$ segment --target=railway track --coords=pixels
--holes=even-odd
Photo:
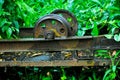
[[[111,63],[111,59],[109,58],[104,58],[94,56],[98,53],[95,52],[98,50],[108,50],[111,52],[108,53],[104,53],[109,55],[109,53],[113,54],[114,53],[116,54],[115,51],[120,50],[120,42],[113,41],[115,40],[113,39],[108,39],[101,35],[97,37],[87,36],[79,37],[75,36],[75,34],[77,30],[77,21],[73,14],[67,11],[61,10],[56,10],[52,12],[52,14],[47,15],[39,19],[34,28],[20,28],[19,38],[17,39],[13,39],[9,40],[5,39],[0,40],[0,67],[5,66],[99,66],[110,65]],[[119,61],[119,56],[115,61],[115,62]],[[59,14],[62,14],[62,16],[59,16]],[[111,56],[113,57],[115,55]]]
[[[112,39],[107,40],[104,36],[94,37],[89,36],[85,36],[83,37],[76,37],[62,38],[58,38],[51,40],[47,40],[43,38],[24,38],[16,40],[0,40],[0,51],[1,53],[0,58],[1,56],[0,66],[98,66],[109,65],[111,64],[111,60],[110,59],[96,58],[95,59],[94,52],[97,50],[119,50],[120,48],[120,43],[115,41]]]

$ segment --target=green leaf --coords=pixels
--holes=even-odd
[[[0,19],[0,27],[1,27],[7,22],[6,19]]]
[[[110,39],[114,36],[110,34],[107,34],[104,36],[108,39]]]
[[[91,33],[92,36],[98,36],[99,33],[98,28],[96,22],[94,22],[93,27],[93,29]]]
[[[67,77],[63,75],[61,78],[61,80],[66,80],[67,78]]]
[[[111,30],[111,34],[114,34],[116,29],[116,27],[113,27]]]
[[[118,42],[120,42],[120,32],[119,34],[115,34],[114,36],[114,40]]]
[[[111,72],[111,69],[108,69],[105,73],[103,79],[104,80],[106,80],[107,75]]]
[[[9,27],[6,32],[7,36],[7,38],[11,38],[12,33],[12,29]]]
[[[80,30],[78,30],[77,35],[78,36],[84,36],[85,32],[86,31]]]
[[[88,30],[93,29],[94,26],[91,26],[90,23],[87,22],[85,27],[80,28],[83,30]]]
[[[93,79],[96,80],[97,80],[95,72],[93,72]]]
[[[107,50],[97,50],[98,53],[107,53],[109,51]]]
[[[18,34],[19,33],[19,29],[15,28],[15,30]]]
[[[13,22],[16,28],[19,28],[19,24],[17,20],[16,22],[15,19]]]
[[[109,17],[109,13],[105,12],[104,11],[104,16],[100,19],[103,21],[107,20]]]
[[[112,72],[109,77],[111,80],[114,80],[116,76],[116,73],[114,72]]]
[[[9,27],[5,25],[6,26],[2,27],[2,32],[4,33]]]
[[[120,67],[117,67],[117,69],[120,69]]]
[[[120,15],[120,12],[115,12],[117,13],[111,14],[109,18],[111,19],[109,20],[113,20],[118,18],[119,21],[120,17],[119,19]]]
[[[17,72],[19,76],[22,76],[23,74],[24,73],[17,71],[19,72]]]
[[[0,39],[2,39],[1,35],[0,34]]]
[[[51,78],[49,77],[43,77],[42,80],[51,80]]]
[[[37,72],[39,69],[40,68],[34,67],[34,71]]]
[[[94,2],[101,6],[102,6],[101,2],[98,0],[91,0]]]
[[[4,2],[4,0],[0,0],[0,4],[1,6]]]
[[[72,75],[72,80],[76,80],[74,75],[73,77]]]
[[[117,23],[120,29],[120,21],[118,22]]]
[[[90,77],[88,77],[88,80],[92,80],[92,78]]]
[[[120,8],[113,6],[109,6],[108,9],[114,11],[119,11],[120,9]]]
[[[115,72],[116,70],[116,66],[114,66],[116,65],[112,66],[112,71]]]
[[[78,29],[79,31],[82,27],[82,24],[78,24]]]

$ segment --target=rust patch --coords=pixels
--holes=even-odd
[[[79,42],[78,40],[73,41],[75,40],[70,41],[69,40],[65,41],[61,41],[59,42],[60,46],[61,46],[65,48],[70,49],[76,47],[78,47],[76,46],[80,43]]]

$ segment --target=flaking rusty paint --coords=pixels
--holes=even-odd
[[[36,61],[38,62],[30,61],[4,61],[0,62],[0,67],[1,67],[5,66],[3,67],[7,66],[107,66],[111,64],[111,60],[110,59],[108,60],[103,59],[100,59],[96,60],[81,60],[77,61],[71,60],[63,60],[65,61],[61,60],[49,61]],[[105,64],[103,65],[103,63],[107,63]]]
[[[78,40],[73,41],[75,40],[67,41],[69,40],[65,41],[67,40],[61,42],[60,40],[59,45],[61,46],[68,49],[73,49],[71,48],[78,47],[76,46],[80,43],[79,42]]]
[[[30,39],[32,38],[27,39],[11,40],[0,40],[0,52],[7,52],[24,51],[39,51],[37,50],[46,51],[59,51],[68,50],[68,49],[72,51],[79,50],[84,50],[88,49],[89,50],[106,49],[120,49],[120,42],[116,42],[111,39],[108,41],[106,38],[102,37],[96,37],[90,38],[84,37],[82,38],[71,37],[69,38],[63,38],[51,40],[46,40],[42,38],[34,39],[36,38]],[[86,59],[79,60],[75,58],[75,59],[66,60],[44,61],[35,62],[27,61],[29,62],[21,61],[0,61],[0,66],[99,66],[110,65],[111,63],[111,61],[110,60],[106,60],[100,59],[101,60],[96,60],[93,58],[94,59],[84,60]],[[103,41],[104,39],[104,43],[101,43],[101,41]],[[112,45],[113,44],[115,45]]]

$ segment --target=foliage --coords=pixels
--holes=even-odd
[[[118,29],[119,29],[120,25],[119,26],[120,21],[119,16],[120,18],[120,6],[119,8],[117,3],[116,5],[117,0],[103,0],[105,1],[101,0],[88,0],[84,2],[80,1],[77,3],[82,5],[83,6],[77,5],[76,6],[76,7],[74,11],[75,15],[77,15],[77,18],[79,22],[79,28],[80,26],[79,30],[83,32],[85,34],[91,34],[93,36],[97,36],[101,34],[109,34],[113,35],[118,32],[115,31]],[[83,36],[80,34],[78,34],[78,36]],[[78,14],[78,10],[79,8],[79,12]],[[75,12],[76,10],[76,14]]]
[[[77,36],[81,36],[88,35],[96,36],[104,34],[108,34],[104,36],[108,38],[109,39],[114,38],[115,41],[119,42],[120,40],[120,4],[119,6],[120,0],[85,0],[87,1],[81,0],[0,0],[0,39],[3,38],[11,39],[19,37],[18,36],[19,32],[19,28],[24,27],[34,27],[35,22],[41,17],[47,14],[50,14],[53,10],[58,9],[65,9],[71,11],[76,17],[78,21],[78,30],[76,34]],[[82,67],[81,72],[81,74],[79,71],[79,75],[76,74],[76,71],[74,71],[70,68],[69,67],[67,71],[65,67],[57,68],[49,68],[45,70],[44,68],[40,68],[36,67],[33,68],[27,67],[22,70],[12,68],[13,72],[17,72],[16,73],[21,80],[33,80],[37,79],[44,80],[53,80],[54,76],[54,73],[59,75],[59,79],[64,80],[104,80],[115,79],[116,77],[119,78],[119,69],[120,69],[116,63],[114,63],[116,56],[118,57],[119,51],[113,51],[112,54],[115,53],[116,55],[111,57],[109,53],[111,53],[110,51],[102,50],[98,50],[94,53],[98,53],[99,54],[95,55],[96,57],[109,58],[111,59],[112,63],[111,67],[101,68],[99,66],[99,70],[98,68],[86,67]],[[102,75],[98,73],[103,73],[102,77],[98,75]],[[79,78],[77,78],[75,77],[79,76]]]
[[[109,68],[108,69],[107,68],[103,77],[103,80],[112,80],[116,79],[116,78],[118,74],[118,68],[119,70],[118,63],[120,62],[119,58],[120,54],[120,50],[115,50],[111,51],[105,50],[97,50],[96,53],[95,57],[100,57],[104,58],[111,59],[111,64]],[[116,62],[116,60],[117,60],[117,61]]]
[[[118,66],[117,68],[119,61],[120,63],[120,60],[119,60],[115,63],[116,58],[119,56],[120,52],[120,51],[115,52],[117,51],[113,51],[112,55],[113,53],[114,55],[114,57],[109,56],[112,58],[110,58],[112,62],[112,64],[109,69],[107,69],[104,75],[103,80],[114,80],[116,77],[118,73],[118,69],[117,71]]]
[[[16,34],[17,35],[19,31],[19,27],[18,22],[13,19],[13,22],[11,22],[11,18],[10,20],[11,15],[8,11],[7,13],[4,8],[2,8],[4,4],[4,0],[0,0],[0,18],[1,16],[0,21],[0,38],[16,38]],[[14,11],[14,10],[13,9],[13,11]]]
[[[0,79],[3,80],[17,80],[15,79],[20,80],[119,80],[120,78],[119,76],[120,72],[120,68],[118,64],[120,61],[119,57],[120,55],[120,50],[97,50],[96,49],[95,54],[99,54],[94,56],[96,57],[93,58],[97,59],[98,58],[99,60],[99,57],[105,59],[110,59],[112,63],[111,64],[110,66],[105,66],[105,65],[104,62],[99,64],[103,64],[104,66],[98,66],[90,67],[86,66],[72,67],[62,67],[64,66],[60,67],[1,67],[0,70]],[[117,59],[117,63],[116,61]],[[4,76],[1,76],[2,75]],[[17,78],[14,78],[15,77]]]
[[[113,66],[112,66],[109,68],[108,66],[104,67],[100,67],[101,66],[97,67],[7,67],[5,68],[1,67],[0,72],[1,76],[0,74],[0,79],[3,80],[17,80],[15,79],[20,80],[118,80],[120,79],[119,74],[119,67]],[[6,72],[5,70],[6,68]]]
[[[70,11],[75,15],[77,19],[79,24],[78,27],[78,31],[76,34],[77,36],[81,36],[88,35],[97,36],[101,34],[109,34],[113,35],[115,40],[118,41],[120,41],[119,36],[120,18],[120,11],[119,0],[85,0],[87,1],[79,0],[81,1],[75,0],[36,0],[37,1],[31,0],[0,0],[0,16],[2,17],[0,20],[0,28],[1,32],[0,36],[3,38],[15,38],[17,33],[19,33],[19,27],[34,27],[35,22],[41,17],[47,14],[50,14],[53,10],[58,9],[65,9]],[[115,33],[115,37],[114,35]]]

